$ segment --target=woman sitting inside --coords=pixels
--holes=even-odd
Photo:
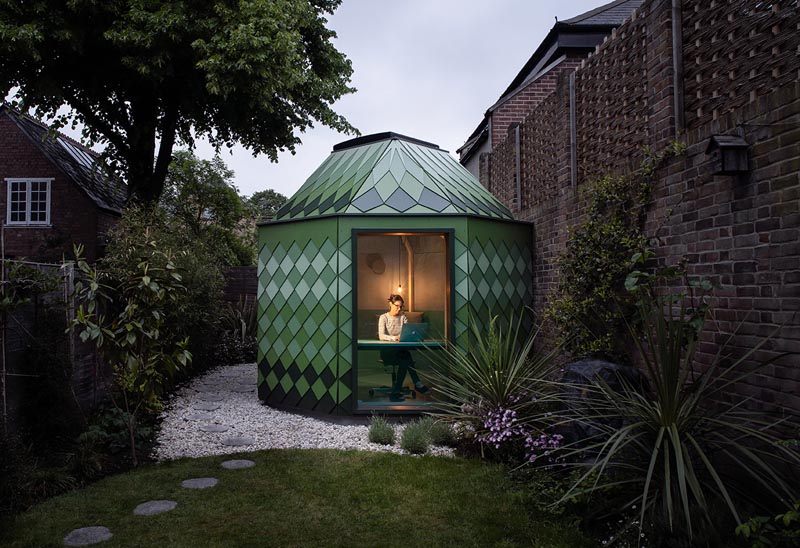
[[[402,390],[406,375],[409,374],[417,391],[424,394],[430,390],[420,379],[415,367],[413,359],[408,349],[402,348],[397,349],[383,348],[380,351],[381,358],[386,365],[397,365],[398,367],[390,395],[390,401],[395,402],[405,401]],[[385,341],[399,341],[402,327],[408,320],[403,312],[404,300],[400,295],[393,294],[388,297],[389,311],[380,316],[378,326],[378,339]]]

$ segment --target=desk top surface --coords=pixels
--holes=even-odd
[[[400,348],[439,347],[444,346],[445,341],[440,340],[436,340],[416,342],[404,342],[384,341],[376,339],[359,339],[357,342],[359,348],[378,348],[391,347]]]

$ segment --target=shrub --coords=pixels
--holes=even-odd
[[[394,444],[395,438],[395,432],[394,428],[384,417],[377,415],[373,415],[371,419],[368,434],[368,438],[370,442],[385,445],[390,445]]]
[[[626,486],[634,490],[618,510],[622,512],[636,506],[640,530],[644,523],[663,523],[667,534],[690,544],[698,525],[712,526],[713,508],[726,508],[732,518],[741,523],[739,512],[743,503],[756,503],[754,491],[739,489],[749,481],[759,486],[761,492],[788,505],[797,498],[797,489],[781,477],[780,466],[800,466],[800,454],[779,444],[778,423],[742,409],[740,401],[723,403],[721,392],[775,360],[771,360],[748,372],[742,365],[769,340],[764,340],[739,358],[725,362],[719,353],[711,366],[701,370],[694,362],[700,332],[708,311],[707,293],[712,287],[704,282],[691,282],[687,292],[669,295],[657,294],[654,277],[637,271],[626,284],[637,295],[641,334],[632,330],[630,336],[640,353],[651,386],[646,392],[622,380],[622,389],[616,392],[600,380],[588,389],[596,398],[592,406],[570,405],[556,421],[577,421],[592,426],[598,434],[568,447],[565,456],[580,461],[576,466],[585,467],[583,479],[594,474],[599,478],[589,489],[574,485],[568,495],[584,491],[608,490]],[[669,269],[661,273],[668,282],[680,271]]]
[[[423,428],[427,429],[432,445],[454,446],[457,440],[456,432],[451,424],[442,420],[438,420],[431,416],[424,416],[418,421]]]
[[[765,516],[757,516],[751,518],[737,527],[735,532],[749,541],[752,548],[765,548],[769,547],[780,548],[796,547],[800,542],[800,502],[795,502],[790,509],[772,518]]]
[[[606,176],[587,186],[589,207],[586,221],[570,232],[565,250],[558,260],[560,272],[558,287],[549,301],[545,315],[554,322],[560,333],[559,342],[576,356],[594,355],[624,362],[628,359],[626,343],[627,320],[635,315],[635,302],[625,293],[624,284],[627,274],[633,269],[629,258],[647,248],[644,226],[652,188],[651,180],[656,167],[665,159],[683,153],[684,145],[673,143],[663,152],[657,155],[645,150],[646,159],[641,167],[629,176]]]
[[[525,438],[539,429],[537,418],[544,412],[552,398],[554,379],[558,371],[554,358],[557,348],[544,355],[532,352],[538,329],[533,330],[523,339],[521,335],[523,322],[521,317],[505,328],[495,317],[490,320],[488,330],[483,330],[474,319],[470,319],[471,345],[466,351],[452,345],[429,355],[434,367],[432,375],[436,389],[442,396],[437,404],[442,413],[442,420],[467,426],[474,440],[481,444],[481,452],[485,455],[484,448],[506,451],[511,460],[523,459]]]
[[[81,248],[76,249],[77,266],[87,280],[75,283],[76,313],[71,328],[79,332],[82,342],[92,341],[113,371],[114,382],[120,397],[113,400],[115,405],[125,412],[133,465],[138,465],[135,439],[138,415],[142,412],[156,412],[160,407],[159,398],[166,390],[176,371],[190,363],[192,356],[187,349],[188,337],[181,339],[182,334],[171,331],[167,321],[170,316],[180,313],[181,295],[185,290],[181,283],[182,278],[169,250],[162,251],[146,229],[140,238],[133,237],[117,258],[123,266],[113,278],[109,271],[90,267],[81,256]]]
[[[426,425],[418,421],[413,421],[407,425],[403,431],[401,438],[401,447],[410,454],[426,454],[429,450],[431,443],[430,433]]]

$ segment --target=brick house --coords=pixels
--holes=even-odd
[[[489,189],[521,219],[534,223],[534,310],[540,318],[560,279],[558,258],[565,248],[570,228],[586,219],[586,188],[602,174],[627,174],[644,160],[643,150],[662,151],[673,141],[684,143],[685,152],[661,165],[653,175],[653,193],[645,227],[661,266],[687,259],[689,277],[708,279],[720,285],[712,305],[713,322],[708,323],[696,356],[700,365],[712,363],[720,349],[736,358],[756,348],[752,364],[777,360],[725,396],[736,401],[749,397],[748,405],[782,415],[800,416],[800,116],[800,7],[796,2],[729,1],[712,4],[698,0],[646,0],[575,71],[521,120],[518,145],[511,138],[493,146],[485,161]],[[719,145],[737,143],[744,157],[731,171],[720,164]],[[545,334],[552,339],[556,332],[546,325]]]
[[[545,98],[553,92],[564,75],[572,73],[595,47],[600,44],[640,6],[643,0],[616,0],[567,20],[556,22],[545,38],[496,102],[487,109],[483,119],[466,141],[457,151],[461,163],[487,188],[486,165],[481,170],[481,157],[485,162],[489,153],[513,133],[514,126],[519,123]],[[515,132],[511,139],[519,137]]]
[[[92,261],[102,255],[108,230],[115,225],[121,214],[126,195],[125,186],[104,176],[98,166],[98,154],[64,135],[53,131],[40,122],[6,105],[0,105],[0,185],[0,218],[2,222],[6,258],[26,259],[43,262],[58,262],[64,253],[71,253],[74,244],[83,244],[86,258]]]

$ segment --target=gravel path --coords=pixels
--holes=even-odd
[[[339,425],[274,409],[262,404],[256,394],[257,369],[255,363],[216,368],[193,380],[191,384],[179,389],[162,414],[161,429],[156,439],[155,456],[159,460],[226,454],[277,448],[333,448],[406,453],[398,446],[385,446],[368,442],[368,427],[364,425]],[[452,449],[441,447],[432,447],[431,455],[452,455]],[[403,426],[398,424],[396,438],[398,445]]]

